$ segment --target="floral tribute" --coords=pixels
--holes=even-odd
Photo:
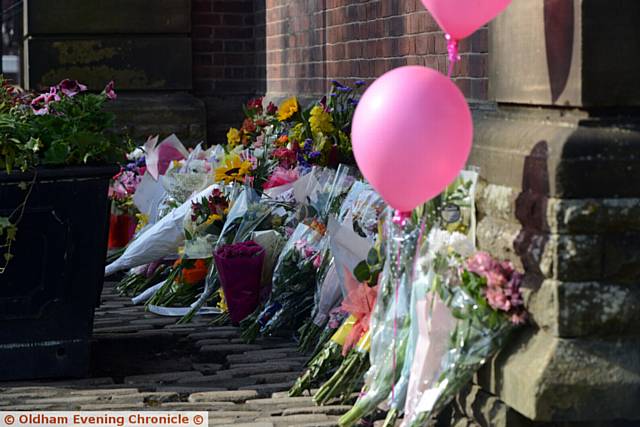
[[[257,97],[243,105],[244,117],[238,127],[229,129],[222,144],[188,150],[173,136],[158,144],[155,138],[133,153],[112,186],[113,197],[129,198],[148,222],[115,261],[107,267],[107,273],[130,269],[119,289],[159,314],[174,309],[183,324],[197,315],[217,313],[214,323],[240,325],[241,335],[248,343],[262,336],[290,333],[299,341],[299,350],[310,357],[306,369],[289,392],[295,397],[315,388],[314,402],[323,405],[337,400],[348,403],[355,392],[361,391],[352,409],[339,420],[346,427],[386,414],[386,425],[391,425],[402,415],[406,425],[421,425],[431,419],[492,355],[504,345],[509,334],[527,318],[521,287],[523,277],[512,264],[475,250],[475,189],[478,173],[465,171],[439,196],[398,220],[381,197],[360,175],[354,163],[350,137],[352,120],[365,82],[356,82],[353,88],[334,81],[327,96],[305,107],[293,96],[276,105]],[[157,177],[149,176],[149,149],[160,159],[163,143],[172,157],[157,162]],[[141,203],[152,195],[161,187],[161,200],[154,205]],[[441,352],[422,353],[433,342]]]

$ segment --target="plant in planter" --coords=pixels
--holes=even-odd
[[[0,332],[0,379],[78,375],[85,374],[88,367],[88,336],[92,327],[93,310],[101,288],[106,248],[108,212],[107,190],[110,177],[117,171],[116,161],[123,158],[132,145],[112,132],[114,116],[102,110],[105,103],[116,96],[111,82],[101,93],[89,93],[85,86],[73,80],[64,80],[44,94],[36,95],[22,93],[0,77],[0,256],[0,320],[5,325]]]

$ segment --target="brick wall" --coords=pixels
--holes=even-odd
[[[418,0],[193,0],[194,93],[207,104],[209,141],[217,142],[231,125],[237,125],[241,114],[240,103],[257,94],[266,94],[271,98],[281,98],[293,94],[314,97],[326,91],[331,80],[351,82],[357,79],[372,80],[391,69],[402,65],[421,64],[447,72],[447,49],[443,34]],[[462,59],[454,73],[454,79],[468,98],[487,99],[487,29],[482,29],[461,44]]]
[[[208,126],[208,138],[210,143],[217,143],[230,126],[236,125],[241,116],[241,103],[254,96],[265,92],[266,63],[265,58],[265,9],[264,0],[192,0],[192,33],[194,94],[203,100],[207,106]]]
[[[364,2],[360,0],[267,0],[267,87],[269,96],[280,97],[295,93],[323,93],[332,79],[351,81],[358,79],[372,80],[389,70],[398,66],[415,64],[424,65],[446,72],[447,62],[447,49],[443,33],[418,0],[373,0]],[[486,63],[487,59],[487,30],[486,27],[461,43],[461,59],[454,73],[454,79],[468,98],[487,99]]]

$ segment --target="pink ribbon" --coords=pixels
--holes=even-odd
[[[451,78],[455,64],[462,58],[459,54],[459,41],[451,36],[448,32],[445,36],[447,43],[448,56],[449,60],[448,77]]]
[[[402,228],[406,225],[411,216],[411,212],[402,212],[398,210],[396,210],[392,219],[392,222]]]

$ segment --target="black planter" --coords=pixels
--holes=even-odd
[[[89,354],[88,340],[92,332],[94,311],[102,289],[108,232],[108,201],[107,196],[109,179],[117,170],[115,166],[86,167],[38,170],[36,183],[30,196],[12,251],[15,255],[4,274],[0,274],[0,380],[85,376],[88,372]],[[26,191],[20,188],[20,183],[33,181],[33,173],[0,174],[0,216],[8,216],[24,198]]]

